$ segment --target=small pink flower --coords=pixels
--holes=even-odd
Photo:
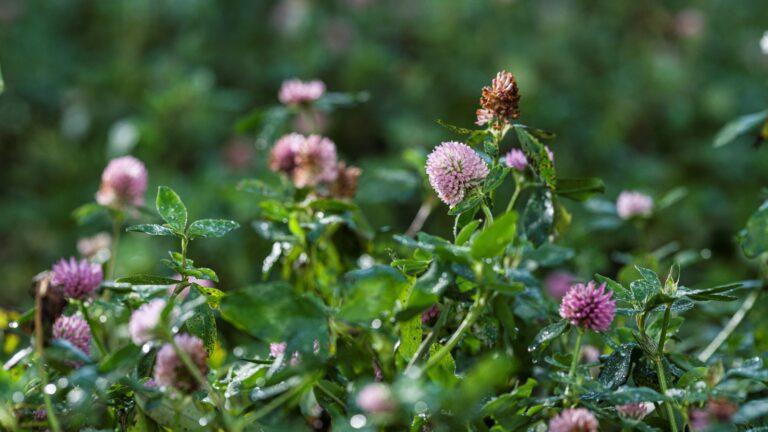
[[[572,286],[563,298],[560,307],[560,313],[561,317],[570,321],[572,325],[599,332],[605,331],[610,327],[615,315],[615,302],[612,298],[612,291],[606,292],[604,283],[598,286],[594,281],[590,281],[587,285],[579,283]]]
[[[305,139],[303,135],[296,133],[290,133],[277,140],[271,151],[270,157],[269,166],[272,171],[285,173],[290,175],[296,166],[296,154],[299,147]]]
[[[69,260],[62,259],[52,266],[52,275],[51,282],[65,297],[79,299],[90,297],[93,293],[100,285],[103,279],[103,273],[100,265],[92,263],[84,259],[77,261],[75,257],[70,257]]]
[[[422,324],[429,325],[433,324],[439,318],[440,312],[439,307],[435,304],[423,312],[422,313],[421,318]]]
[[[526,156],[521,150],[517,149],[513,149],[505,155],[504,160],[507,166],[508,166],[519,171],[524,171],[528,165],[528,161]]]
[[[312,102],[322,97],[325,92],[325,85],[322,81],[316,80],[305,82],[298,79],[291,79],[283,82],[278,95],[280,102],[286,105],[292,105]]]
[[[391,390],[388,385],[381,383],[372,383],[367,385],[361,390],[356,399],[357,405],[362,409],[367,412],[375,414],[389,413],[396,409],[396,404]]]
[[[67,341],[86,354],[90,354],[90,345],[92,337],[90,328],[83,316],[77,315],[68,316],[62,315],[53,323],[52,334],[53,338]]]
[[[563,270],[559,270],[548,274],[544,281],[544,285],[548,294],[556,299],[562,299],[570,288],[576,281],[576,277],[571,273]]]
[[[494,116],[493,112],[485,108],[481,108],[476,110],[476,120],[475,124],[479,126],[485,125],[489,123],[493,120]]]
[[[270,343],[269,347],[270,353],[271,356],[276,358],[280,356],[284,355],[285,351],[287,347],[287,343],[285,342],[281,342],[277,343]]]
[[[165,300],[161,299],[155,299],[143,305],[132,313],[128,326],[129,333],[133,342],[137,345],[141,345],[155,338],[155,332],[157,327],[160,322],[162,312],[166,306]]]
[[[548,431],[551,432],[597,432],[599,425],[598,421],[594,415],[588,410],[584,408],[565,409],[559,414],[550,420]]]
[[[442,201],[452,207],[463,200],[467,191],[477,186],[488,174],[489,170],[486,164],[474,150],[465,144],[457,142],[444,142],[434,149],[427,158],[426,169],[430,183]]]
[[[589,363],[594,363],[598,361],[600,356],[600,350],[592,345],[584,345],[581,349],[581,357],[584,362]]]
[[[270,168],[274,171],[279,171],[288,175],[296,187],[300,188],[318,185],[322,183],[333,183],[338,175],[338,170],[336,146],[330,139],[317,135],[312,135],[305,137],[299,134],[293,133],[280,138],[271,151]]]
[[[654,411],[655,407],[653,403],[649,402],[637,402],[618,406],[615,407],[620,416],[626,419],[638,421],[642,420],[649,414]]]
[[[653,207],[653,199],[649,196],[637,191],[622,191],[618,197],[616,205],[617,212],[620,218],[625,219],[629,219],[635,216],[647,217],[651,214]]]
[[[154,371],[154,379],[157,384],[164,387],[173,387],[184,392],[190,392],[195,391],[198,387],[198,383],[177,355],[173,347],[170,343],[165,343],[157,353]],[[208,370],[207,361],[207,354],[203,342],[197,337],[186,334],[176,335],[174,339],[180,350],[187,354],[198,369],[202,375],[206,376]]]
[[[106,206],[120,207],[126,205],[141,206],[144,202],[144,197],[147,187],[148,179],[147,171],[143,163],[133,156],[124,156],[110,161],[102,174],[101,185],[96,195],[96,201],[100,204]]]

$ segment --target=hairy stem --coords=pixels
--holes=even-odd
[[[114,279],[114,275],[118,252],[119,243],[124,217],[122,212],[120,210],[113,218],[113,230],[111,242],[110,258],[107,269],[107,275],[108,279]]]
[[[481,207],[483,212],[485,216],[485,224],[484,224],[486,227],[493,223],[494,220],[493,215],[489,207],[484,203],[483,203]]]
[[[513,209],[517,199],[522,189],[521,184],[521,180],[516,174],[515,176],[515,187],[514,191],[506,208],[505,212],[508,213]]]
[[[434,355],[430,357],[423,369],[427,370],[439,363],[445,356],[449,355],[452,350],[458,343],[464,332],[472,326],[479,317],[489,297],[488,291],[484,293],[480,293],[467,314],[464,319],[445,345],[438,351]]]
[[[90,315],[88,310],[85,306],[83,302],[78,302],[78,308],[89,326],[91,330],[92,335],[92,339],[95,343],[99,352],[102,357],[106,356],[107,350],[99,332],[100,328],[93,320]]]
[[[759,296],[759,290],[755,290],[749,294],[749,295],[741,306],[715,338],[710,343],[697,357],[701,362],[707,362],[709,359],[719,348],[735,330],[755,304]]]
[[[571,394],[572,388],[570,383],[573,379],[581,356],[580,353],[581,347],[585,330],[579,327],[577,331],[577,335],[576,342],[574,348],[568,376],[569,378],[569,384],[566,386],[565,395],[567,399]]]
[[[46,417],[51,428],[55,432],[60,432],[61,428],[50,396],[45,390],[48,384],[48,377],[43,363],[44,355],[43,339],[42,316],[42,299],[45,295],[48,289],[49,283],[49,278],[45,277],[38,285],[35,300],[35,314],[34,318],[35,330],[35,343],[38,373],[40,380],[40,385],[43,392],[43,397],[46,408]]]
[[[666,341],[666,335],[671,313],[671,305],[668,304],[664,314],[657,352],[655,356],[655,361],[657,373],[662,394],[666,395],[668,389],[665,372],[663,365],[663,361],[664,345]],[[670,425],[670,430],[673,432],[677,432],[677,423],[671,401],[663,401]]]

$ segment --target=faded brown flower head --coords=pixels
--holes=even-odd
[[[519,106],[520,95],[514,75],[506,71],[500,71],[493,80],[491,86],[487,86],[482,89],[482,95],[480,101],[481,106],[486,110],[492,112],[495,118],[500,121],[506,121],[510,119],[516,119],[520,117]]]
[[[362,172],[360,168],[353,166],[347,167],[345,162],[339,162],[337,166],[338,174],[336,180],[331,186],[331,196],[338,198],[353,198],[357,190],[359,178]]]

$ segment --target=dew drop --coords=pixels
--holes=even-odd
[[[353,428],[358,429],[359,429],[365,426],[367,422],[367,420],[365,416],[361,414],[357,414],[352,416],[350,420],[350,424]]]
[[[18,322],[14,321],[11,321],[8,325],[9,328],[14,329],[18,328],[19,325]]]
[[[44,392],[49,395],[54,395],[57,389],[55,385],[53,384],[47,384],[44,388]]]

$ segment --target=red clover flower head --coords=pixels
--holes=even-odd
[[[198,383],[179,357],[170,343],[166,343],[160,349],[157,354],[154,370],[154,379],[160,386],[169,387],[173,387],[184,392],[190,392],[195,391],[198,387]],[[186,334],[180,334],[174,337],[175,342],[181,350],[187,354],[203,376],[207,373],[207,354],[203,342],[197,337]]]
[[[444,142],[434,149],[427,158],[426,169],[430,183],[437,193],[440,199],[452,208],[464,199],[466,191],[478,185],[487,175],[489,171],[486,164],[475,151],[465,144],[457,142]]]
[[[394,411],[396,407],[394,397],[389,386],[383,383],[372,383],[367,385],[361,390],[356,399],[357,405],[365,411],[374,414],[379,414],[388,413]]]
[[[52,277],[51,282],[65,297],[79,299],[90,297],[94,291],[98,288],[103,279],[102,269],[100,265],[92,263],[85,259],[79,261],[74,257],[70,257],[69,260],[62,259],[52,266]]]
[[[299,146],[305,139],[303,135],[296,133],[290,133],[277,140],[271,151],[270,157],[269,166],[272,171],[290,174],[296,166],[296,153]]]
[[[598,286],[594,281],[590,281],[587,285],[579,283],[572,286],[563,298],[560,307],[560,316],[571,322],[572,325],[598,332],[606,331],[610,327],[615,315],[615,302],[612,298],[612,291],[606,292],[604,283]]]
[[[595,416],[588,410],[583,408],[564,409],[562,412],[550,420],[548,431],[551,432],[597,432],[599,424]]]
[[[305,82],[298,79],[291,79],[283,82],[278,94],[278,98],[281,103],[287,105],[294,105],[312,102],[323,96],[326,88],[324,83],[319,80],[314,80]]]
[[[504,160],[507,166],[508,166],[519,171],[524,171],[528,164],[527,158],[523,152],[519,149],[513,149],[505,155]]]
[[[618,197],[616,205],[617,212],[620,218],[625,219],[629,219],[635,216],[647,217],[651,214],[653,207],[653,199],[649,196],[637,191],[622,191]]]
[[[655,407],[653,403],[649,402],[636,402],[622,405],[615,407],[620,416],[626,419],[638,421],[642,420],[649,414],[654,411]]]
[[[129,333],[132,340],[136,345],[141,345],[154,339],[156,329],[160,321],[162,312],[166,306],[165,300],[161,299],[155,299],[143,305],[132,313],[128,326]]]
[[[54,339],[59,339],[67,341],[82,351],[86,354],[90,354],[91,332],[89,325],[83,317],[79,315],[70,315],[72,316],[60,315],[53,324],[52,333]]]
[[[101,182],[100,188],[96,194],[96,201],[100,204],[105,206],[120,207],[124,205],[130,205],[139,206],[144,203],[144,195],[147,189],[148,175],[145,165],[138,159],[132,156],[124,156],[111,160],[103,172]]]
[[[504,120],[512,119],[516,119],[520,116],[519,105],[520,95],[514,75],[506,71],[502,71],[497,73],[496,77],[492,80],[491,86],[487,86],[482,89],[482,95],[480,101],[481,106],[489,112],[493,113],[496,118]]]
[[[296,187],[300,188],[334,182],[339,174],[339,168],[337,162],[336,146],[330,139],[317,135],[304,136],[296,133],[291,133],[280,138],[272,149],[270,159],[270,169],[284,173],[289,176]]]

